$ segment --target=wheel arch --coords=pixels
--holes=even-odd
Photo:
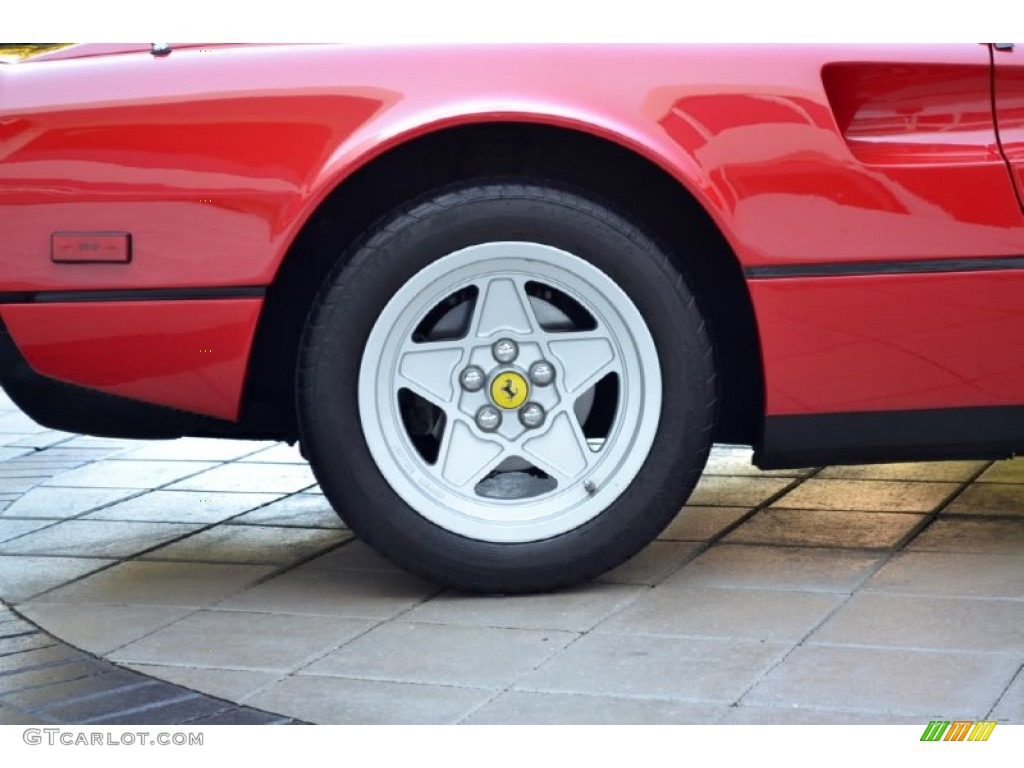
[[[562,184],[608,201],[660,241],[692,285],[710,328],[722,388],[717,441],[756,444],[763,421],[763,373],[756,321],[740,263],[722,231],[692,189],[660,163],[620,141],[571,126],[514,119],[442,125],[388,142],[385,149],[367,154],[331,186],[309,214],[288,249],[267,292],[249,362],[241,414],[242,429],[275,433],[288,440],[297,438],[294,408],[294,372],[300,335],[317,290],[336,261],[367,228],[396,207],[432,189],[469,179],[517,176]]]

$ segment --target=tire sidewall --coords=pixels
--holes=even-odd
[[[592,577],[634,554],[667,525],[695,483],[709,448],[714,396],[710,347],[691,292],[652,239],[606,207],[577,194],[544,186],[488,184],[447,191],[400,212],[376,228],[326,281],[304,335],[299,370],[299,414],[302,439],[322,489],[354,531],[389,558],[434,580],[471,591],[522,591],[559,586]],[[469,539],[430,522],[399,497],[380,472],[369,451],[358,408],[358,378],[366,342],[381,310],[412,275],[444,256],[467,247],[493,241],[527,241],[552,246],[582,258],[602,271],[626,292],[646,322],[658,353],[663,393],[659,422],[646,462],[623,493],[602,512],[577,528],[542,541],[501,543]]]

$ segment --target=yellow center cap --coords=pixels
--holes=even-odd
[[[506,371],[495,377],[490,385],[490,393],[492,401],[501,408],[508,409],[516,409],[525,402],[529,393],[529,386],[526,379],[518,373],[511,371]]]

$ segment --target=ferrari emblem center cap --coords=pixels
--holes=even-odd
[[[529,393],[529,386],[525,377],[514,371],[506,371],[497,375],[492,381],[490,387],[490,396],[494,404],[504,409],[516,409],[526,401]]]

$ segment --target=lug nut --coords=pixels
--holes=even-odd
[[[459,379],[462,387],[465,391],[473,392],[478,391],[483,387],[485,380],[485,375],[482,369],[474,365],[470,365],[461,372]]]
[[[515,360],[518,355],[518,346],[515,341],[505,338],[497,341],[492,347],[492,353],[496,361],[500,363],[509,363]]]
[[[555,374],[554,367],[548,362],[544,360],[540,360],[531,365],[529,371],[529,377],[531,382],[539,386],[547,386],[554,380]]]
[[[531,402],[523,406],[519,412],[519,417],[522,424],[529,429],[537,428],[543,424],[545,417],[545,412],[542,406],[537,403]]]
[[[488,432],[494,431],[500,427],[502,421],[502,417],[499,411],[495,408],[486,404],[478,410],[476,416],[476,424],[482,430]]]

